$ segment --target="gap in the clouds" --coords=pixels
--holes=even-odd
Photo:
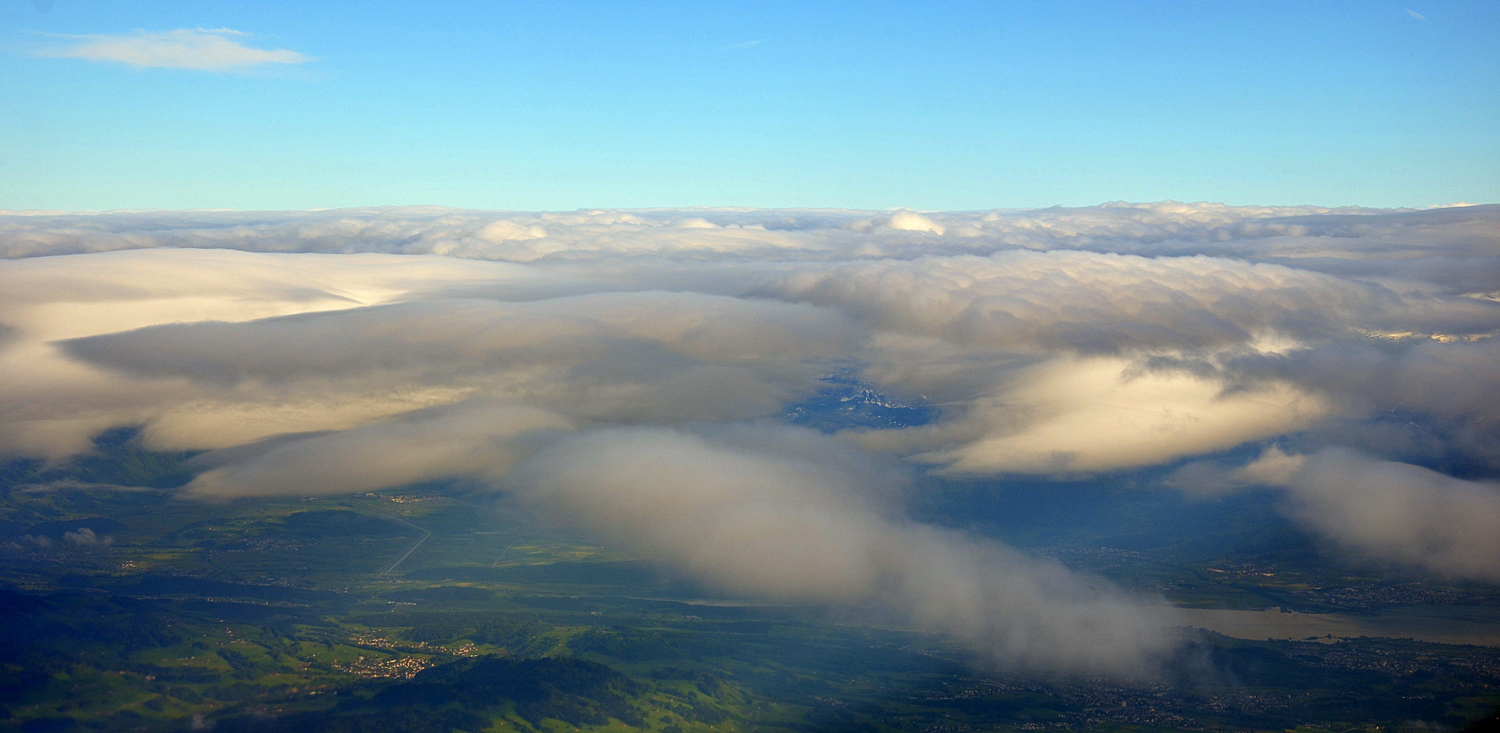
[[[787,406],[779,419],[797,425],[829,433],[855,428],[898,429],[925,425],[938,418],[938,410],[919,401],[905,400],[881,392],[873,385],[859,378],[857,366],[846,365],[820,376],[823,387],[810,397]]]
[[[978,532],[1024,548],[1061,548],[1106,545],[1123,549],[1146,549],[1192,541],[1204,549],[1226,547],[1237,542],[1229,537],[1260,533],[1269,526],[1289,526],[1277,510],[1280,493],[1272,490],[1246,491],[1216,496],[1202,496],[1166,487],[1167,480],[1183,463],[1207,458],[1229,465],[1242,465],[1255,459],[1265,447],[1256,442],[1206,456],[1183,459],[1162,465],[1093,475],[1067,476],[1024,475],[972,476],[933,474],[923,477],[917,491],[913,491],[909,512],[923,521]]]
[[[154,451],[145,447],[141,440],[143,425],[121,425],[104,430],[92,437],[93,450],[61,461],[49,461],[37,458],[22,458],[0,461],[0,477],[4,478],[7,486],[25,486],[33,490],[46,490],[55,486],[77,487],[81,486],[110,487],[126,489],[175,489],[187,483],[197,474],[189,460],[203,451]]]
[[[923,476],[909,498],[907,512],[917,520],[998,540],[1032,554],[1051,557],[1078,571],[1100,575],[1132,591],[1162,596],[1175,604],[1211,608],[1296,608],[1308,611],[1330,611],[1318,598],[1289,595],[1254,584],[1236,582],[1207,568],[1224,566],[1255,573],[1289,573],[1337,586],[1357,572],[1318,538],[1286,517],[1282,491],[1261,487],[1205,497],[1165,486],[1165,480],[1185,459],[1168,465],[1082,477],[1009,476],[985,477]],[[1254,459],[1264,447],[1256,443],[1215,454],[1217,460],[1238,465]]]
[[[1194,459],[1241,466],[1257,458],[1268,444],[1257,443],[1155,467],[1087,477],[1056,478],[1027,476],[969,478],[937,475],[923,476],[909,496],[907,511],[916,520],[995,539],[1032,554],[1054,558],[1075,570],[1097,574],[1133,591],[1159,596],[1178,606],[1212,609],[1280,609],[1311,613],[1385,613],[1405,608],[1452,604],[1489,607],[1500,601],[1495,588],[1484,583],[1439,577],[1412,566],[1391,563],[1350,551],[1295,521],[1288,513],[1288,496],[1280,489],[1255,486],[1206,494],[1168,485],[1173,472]],[[1321,436],[1295,435],[1276,441],[1278,447],[1296,453],[1317,449]]]
[[[1265,542],[1268,536],[1294,530],[1278,511],[1279,491],[1247,490],[1220,497],[1205,498],[1193,497],[1140,480],[1139,476],[1114,476],[1080,480],[1052,480],[1041,478],[970,479],[928,478],[928,489],[914,493],[912,514],[925,521],[981,533],[1023,548],[1067,548],[1102,546],[1134,550],[1155,550],[1171,547],[1198,552],[1245,550]],[[1276,538],[1284,546],[1307,546],[1306,536]]]
[[[1446,421],[1406,410],[1388,410],[1361,420],[1336,423],[1310,435],[1306,449],[1298,452],[1311,452],[1327,446],[1347,447],[1391,461],[1411,464],[1467,481],[1492,481],[1500,479],[1500,431],[1493,430],[1494,420],[1474,424],[1458,421]]]

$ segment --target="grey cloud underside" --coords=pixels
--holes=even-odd
[[[853,326],[836,313],[804,306],[685,293],[640,292],[585,296],[514,304],[478,299],[426,301],[294,315],[241,323],[215,322],[180,323],[63,341],[58,345],[73,357],[143,376],[173,376],[206,383],[236,383],[250,380],[272,384],[373,377],[459,385],[497,373],[546,368],[554,377],[559,369],[581,379],[595,374],[619,382],[642,383],[710,365],[731,370],[756,365],[809,379],[800,361],[835,354]]]
[[[143,425],[142,439],[154,447],[209,450],[187,492],[201,498],[355,492],[455,476],[510,492],[620,545],[733,592],[833,603],[871,603],[957,637],[1005,663],[1078,671],[1129,672],[1164,650],[1161,614],[1096,582],[992,544],[917,524],[891,509],[909,471],[989,476],[1102,474],[1186,462],[1172,483],[1202,493],[1258,485],[1283,487],[1290,516],[1353,551],[1441,573],[1483,578],[1493,547],[1474,538],[1500,534],[1493,478],[1500,473],[1500,206],[1415,211],[1248,207],[1171,203],[996,212],[679,210],[518,213],[419,208],[253,213],[227,212],[0,215],[0,325],[0,453],[61,458],[89,450],[91,436],[114,425]],[[829,374],[934,419],[849,426],[827,437],[774,422],[813,403]],[[1281,444],[1252,466],[1224,466],[1201,457],[1251,444]],[[1389,521],[1408,505],[1431,510],[1398,532]],[[1463,468],[1465,481],[1410,464]],[[762,538],[800,527],[774,544]]]

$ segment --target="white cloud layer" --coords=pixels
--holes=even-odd
[[[49,36],[58,43],[36,50],[35,55],[54,58],[73,58],[126,64],[135,68],[169,68],[214,71],[231,71],[276,64],[301,64],[314,59],[298,52],[284,49],[272,50],[247,46],[240,40],[248,34],[227,28],[211,29],[198,28],[153,32],[142,31],[116,35],[61,35]]]
[[[718,209],[520,213],[411,208],[305,212],[0,213],[0,372],[0,453],[66,459],[107,427],[138,424],[149,447],[208,450],[187,493],[206,498],[358,492],[453,476],[504,487],[636,551],[732,591],[837,603],[872,599],[1016,664],[1079,670],[1124,670],[1160,649],[1148,613],[1096,583],[998,547],[927,528],[891,514],[875,465],[974,475],[1080,475],[1157,466],[1263,441],[1296,439],[1314,457],[1253,475],[1207,464],[1188,465],[1174,482],[1196,492],[1254,484],[1284,485],[1300,522],[1354,550],[1451,574],[1484,578],[1485,531],[1500,537],[1494,486],[1389,463],[1464,466],[1469,478],[1500,475],[1500,206],[1393,212],[1166,203],[1027,211],[949,212]],[[767,424],[816,392],[832,372],[849,373],[891,399],[932,408],[930,424],[841,430],[831,441]],[[1419,523],[1389,527],[1412,501],[1430,510]],[[1073,643],[1088,627],[1117,636],[1117,643]],[[768,547],[744,538],[799,528]],[[1339,445],[1388,460],[1350,459]]]

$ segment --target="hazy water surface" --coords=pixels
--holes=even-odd
[[[1237,638],[1250,639],[1305,639],[1309,637],[1353,638],[1361,636],[1414,639],[1425,642],[1500,646],[1500,608],[1467,606],[1413,606],[1397,608],[1370,616],[1339,614],[1309,614],[1274,610],[1177,609],[1190,625]]]

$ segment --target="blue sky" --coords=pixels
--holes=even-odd
[[[1410,206],[1500,199],[1500,2],[1460,2],[836,3],[168,2],[100,0],[0,0],[0,209],[295,208],[413,203],[515,209],[713,205],[965,209],[1170,199],[1235,203]],[[157,68],[198,62],[173,55],[120,59],[119,44],[133,48],[219,40],[217,63],[264,61],[217,68]]]

